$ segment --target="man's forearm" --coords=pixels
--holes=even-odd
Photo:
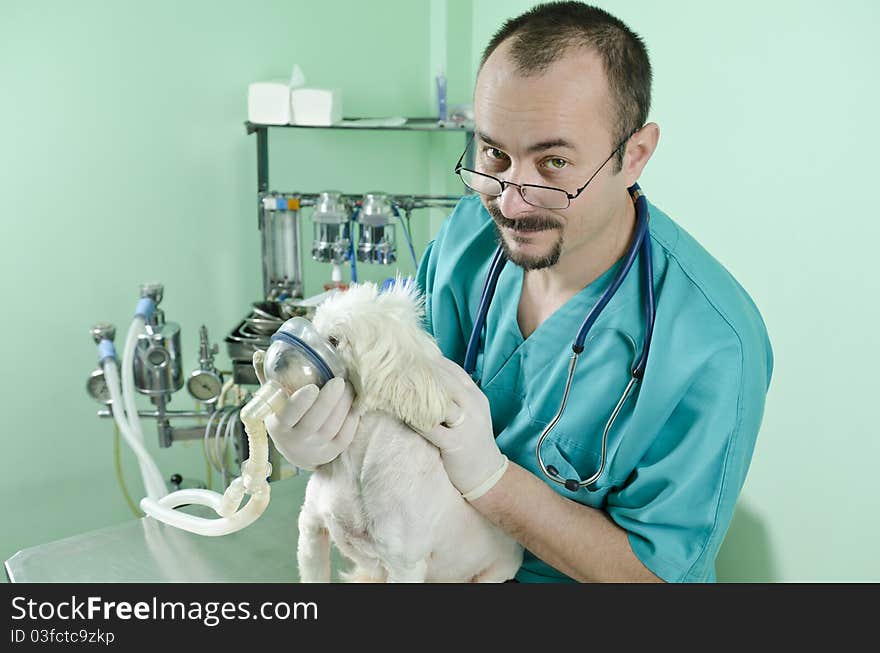
[[[494,523],[510,534],[543,561],[570,577],[583,582],[663,582],[645,567],[632,551],[625,531],[618,526],[603,512],[567,499],[557,494],[543,482],[525,469],[511,462],[507,471],[494,487],[481,497],[473,501],[472,505]]]

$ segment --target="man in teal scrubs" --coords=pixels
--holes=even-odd
[[[649,203],[656,318],[645,374],[608,432],[606,464],[601,467],[603,431],[631,378],[631,371],[644,346],[645,322],[641,255],[592,328],[577,366],[564,413],[542,444],[542,459],[563,480],[584,481],[602,470],[595,482],[575,490],[550,479],[539,466],[534,451],[543,430],[555,417],[563,395],[574,339],[585,317],[614,277],[635,234],[636,214],[630,192],[658,144],[659,127],[647,121],[652,73],[644,44],[622,23],[605,12],[575,1],[540,6],[504,24],[485,50],[474,93],[475,131],[472,168],[459,174],[476,193],[462,199],[424,255],[417,278],[426,298],[426,323],[448,360],[440,371],[456,406],[443,425],[423,435],[438,447],[451,482],[475,508],[522,543],[527,551],[516,580],[527,582],[590,581],[713,581],[715,561],[750,464],[772,370],[772,351],[759,310],[734,278],[671,218]],[[349,445],[358,423],[350,386],[335,378],[320,389],[310,385],[294,394],[282,415],[265,420],[276,447],[291,463],[309,470],[332,460]],[[490,262],[499,241],[508,255],[486,318],[473,380],[461,369]]]
[[[572,343],[584,318],[614,276],[633,238],[636,213],[629,193],[658,144],[659,127],[646,121],[650,99],[651,69],[643,42],[616,18],[589,6],[575,2],[540,6],[504,24],[485,50],[474,93],[475,133],[472,170],[507,183],[463,171],[462,178],[477,193],[462,199],[424,255],[417,278],[427,298],[427,324],[450,362],[443,374],[461,412],[426,437],[439,447],[450,479],[477,510],[518,539],[527,550],[519,581],[713,581],[716,555],[727,530],[750,463],[772,370],[772,351],[761,316],[744,289],[693,238],[653,204],[648,204],[657,313],[645,376],[608,433],[606,466],[594,484],[573,490],[551,480],[541,471],[534,451],[539,437],[558,410],[567,378]],[[644,343],[644,291],[640,257],[594,325],[579,360],[565,412],[542,445],[542,458],[563,479],[586,480],[599,468],[604,427],[626,387]],[[487,315],[473,382],[461,369],[491,257],[500,241],[508,257]],[[563,189],[561,202],[555,194],[521,184]]]

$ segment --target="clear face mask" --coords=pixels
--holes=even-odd
[[[294,317],[287,320],[271,338],[271,344],[266,353],[263,366],[266,380],[273,380],[280,384],[289,395],[306,385],[313,384],[320,388],[333,377],[346,378],[346,368],[333,346],[315,330],[311,322],[303,317]]]

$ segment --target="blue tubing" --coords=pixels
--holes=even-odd
[[[418,271],[418,260],[415,253],[410,232],[403,218],[401,218],[398,208],[393,205],[393,211],[402,227],[414,265],[416,271]]]
[[[499,276],[507,260],[502,247],[498,246],[492,260],[478,308],[473,329],[466,350],[463,368],[470,376],[475,370],[480,337],[483,329],[491,300],[494,294]]]
[[[604,308],[614,295],[619,287],[623,282],[636,259],[645,239],[650,237],[648,233],[648,220],[647,201],[642,194],[636,202],[637,226],[636,234],[623,262],[611,283],[587,315],[579,330],[572,349],[578,354],[582,351],[587,334],[601,313]],[[629,188],[630,194],[639,190],[638,183]]]
[[[350,232],[350,267],[351,283],[357,283],[356,254],[354,248],[354,233],[356,229],[358,215],[361,208],[357,207],[352,215],[352,220]]]
[[[135,317],[139,316],[143,317],[145,321],[151,317],[155,310],[156,306],[154,301],[148,297],[142,297],[138,302],[135,313]]]
[[[99,362],[102,366],[105,359],[110,358],[117,361],[117,356],[113,342],[108,339],[102,339],[98,345]]]

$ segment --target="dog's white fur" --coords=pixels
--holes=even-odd
[[[351,445],[338,458],[314,471],[308,483],[299,521],[298,562],[301,582],[330,582],[330,541],[355,565],[341,578],[356,582],[500,582],[512,578],[520,566],[523,553],[521,545],[478,513],[449,482],[437,448],[412,429],[428,431],[442,422],[450,402],[437,377],[437,363],[443,356],[432,337],[422,328],[424,306],[415,284],[399,280],[391,289],[381,292],[370,282],[355,284],[318,306],[313,321],[316,331],[335,342],[356,395],[354,409],[364,412]]]

